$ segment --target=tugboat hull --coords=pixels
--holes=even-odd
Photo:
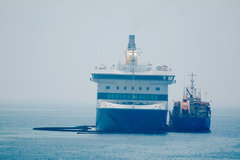
[[[182,117],[171,117],[170,122],[170,129],[174,131],[186,131],[197,132],[206,131],[210,131],[210,121],[211,121],[210,117],[205,118],[189,117],[180,118]]]

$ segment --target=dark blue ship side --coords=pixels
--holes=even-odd
[[[185,132],[188,131],[193,132],[210,131],[210,127],[211,119],[210,117],[205,118],[189,117],[182,118],[178,117],[171,117],[171,131],[181,131]]]
[[[136,133],[154,133],[163,132],[167,129],[166,128],[167,110],[153,109],[133,109],[113,108],[98,108],[97,110],[96,129],[101,132],[115,132]]]
[[[202,101],[201,96],[201,92],[197,93],[197,91],[194,87],[193,82],[194,82],[193,77],[193,73],[192,76],[190,90],[187,87],[184,93],[184,98],[180,101],[175,101],[173,109],[170,113],[170,117],[169,128],[172,131],[195,132],[206,132],[210,131],[211,117],[211,111],[209,102]]]

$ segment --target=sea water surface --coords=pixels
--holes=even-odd
[[[240,109],[236,108],[222,107],[223,108],[212,107],[212,121],[210,133],[173,133],[173,132],[162,134],[78,134],[75,132],[65,132],[43,131],[31,130],[35,127],[68,127],[84,125],[95,125],[95,105],[0,105],[0,160],[31,159],[91,159],[124,159],[128,160],[137,159],[210,159],[240,159]]]

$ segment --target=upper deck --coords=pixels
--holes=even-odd
[[[115,80],[113,81],[119,80],[140,81],[144,81],[153,82],[164,84],[170,84],[175,83],[175,79],[174,81],[175,76],[169,67],[165,65],[151,65],[153,64],[140,65],[136,62],[138,62],[138,53],[136,47],[135,41],[135,37],[134,35],[130,35],[129,37],[129,41],[128,48],[126,52],[125,60],[125,64],[120,63],[116,65],[112,65],[111,67],[108,67],[104,65],[98,66],[100,67],[95,67],[95,69],[92,73],[91,72],[92,76],[91,80],[98,83],[99,82],[109,81]]]
[[[151,81],[164,81],[169,83],[173,83],[175,82],[174,77],[175,79],[175,75],[171,72],[171,69],[168,69],[167,66],[161,66],[141,65],[137,65],[133,66],[135,67],[133,71],[129,71],[131,70],[128,68],[132,67],[128,65],[118,65],[116,68],[112,66],[113,67],[107,68],[106,66],[96,67],[95,66],[95,71],[91,73],[92,75],[92,80],[96,82],[96,81],[101,80],[132,80]]]

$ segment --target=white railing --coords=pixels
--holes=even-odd
[[[166,110],[168,105],[168,103],[167,102],[163,102],[155,104],[145,105],[136,105],[132,104],[130,105],[124,104],[120,104],[114,103],[103,101],[98,101],[97,106],[97,108],[114,108],[118,109],[116,108],[121,109],[162,109]]]

